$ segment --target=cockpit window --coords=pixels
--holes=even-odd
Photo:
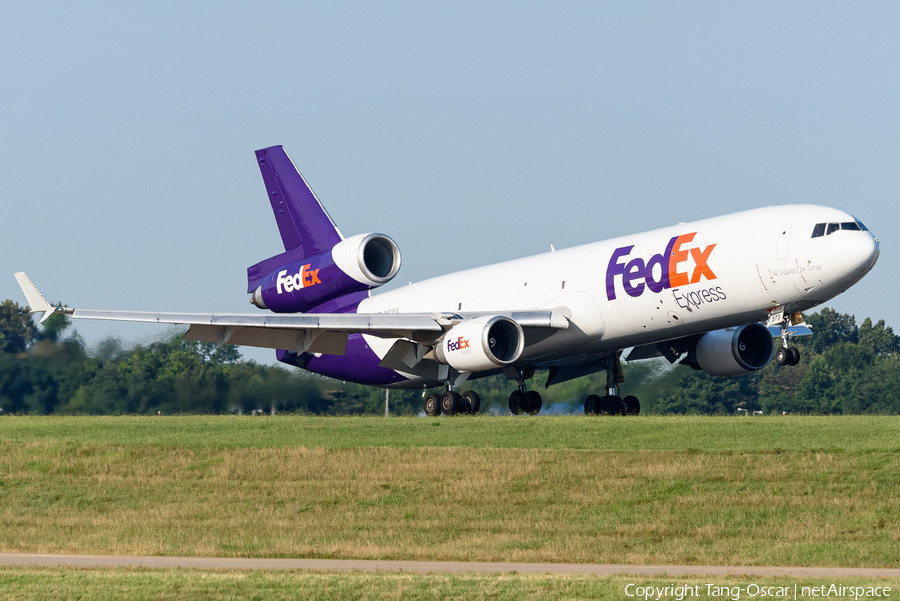
[[[851,222],[833,223],[820,223],[815,225],[811,237],[814,238],[832,234],[833,232],[841,230],[862,231],[869,231],[860,221],[856,220]]]

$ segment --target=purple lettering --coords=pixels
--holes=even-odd
[[[625,271],[625,263],[618,263],[618,258],[629,255],[634,246],[620,247],[613,252],[608,265],[606,277],[606,287],[608,300],[616,300],[615,285],[615,277],[618,275],[624,275]]]
[[[643,292],[645,285],[643,281],[636,284],[632,284],[633,281],[643,279],[644,277],[644,264],[643,260],[639,258],[635,258],[627,264],[623,278],[623,287],[625,291],[629,296],[636,297],[640,296]]]

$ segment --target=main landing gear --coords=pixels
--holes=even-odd
[[[520,385],[519,389],[515,390],[510,394],[508,404],[510,412],[514,415],[519,415],[526,413],[529,415],[537,415],[540,411],[542,407],[542,396],[535,390],[526,391],[524,385]]]
[[[619,354],[615,353],[608,357],[606,363],[607,384],[605,396],[589,395],[584,402],[584,411],[586,415],[637,415],[640,411],[640,402],[634,395],[621,398],[618,394],[618,384],[625,381]],[[474,391],[468,391],[459,395],[448,380],[447,391],[442,394],[431,392],[424,397],[424,409],[427,416],[466,414],[477,414],[480,408],[480,396]],[[517,382],[517,389],[510,394],[508,404],[510,412],[514,415],[537,415],[542,409],[542,397],[536,390],[527,390],[526,381],[535,371],[510,367],[505,372],[508,379]]]
[[[437,393],[431,393],[425,396],[424,407],[426,415],[434,417],[443,413],[445,415],[453,415],[461,413],[466,414],[477,414],[480,408],[480,396],[474,391],[467,391],[461,395],[453,390],[449,390],[442,395]]]
[[[621,361],[618,353],[608,356],[606,365],[607,381],[607,394],[601,397],[595,394],[589,395],[584,402],[584,415],[637,415],[640,411],[640,402],[636,397],[630,395],[622,398],[617,394],[618,383],[624,382],[624,376],[621,365]]]

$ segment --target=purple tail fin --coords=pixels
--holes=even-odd
[[[302,252],[302,256],[309,256],[329,250],[344,238],[281,145],[255,151],[256,156],[285,249],[289,251],[299,248]]]

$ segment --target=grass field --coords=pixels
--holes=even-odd
[[[889,598],[897,598],[900,579],[813,579],[741,577],[713,578],[636,578],[628,576],[597,577],[507,574],[495,574],[323,573],[284,570],[278,571],[244,571],[42,568],[18,568],[0,567],[0,596],[21,601],[57,600],[104,601],[123,598],[131,601],[170,600],[251,600],[292,599],[318,601],[404,599],[410,601],[444,599],[511,601],[543,601],[587,599],[628,599],[625,586],[632,584],[641,587],[692,587],[692,593],[685,599],[743,599],[763,596],[754,586],[765,589],[767,599],[793,599],[796,584],[799,599],[847,599],[848,595],[836,596],[802,594],[804,587],[839,585],[847,587],[891,587]],[[676,595],[667,595],[663,598],[676,599]]]
[[[6,417],[0,420],[0,547],[3,551],[120,554],[619,563],[900,567],[900,417],[644,418],[482,418],[132,417]]]

